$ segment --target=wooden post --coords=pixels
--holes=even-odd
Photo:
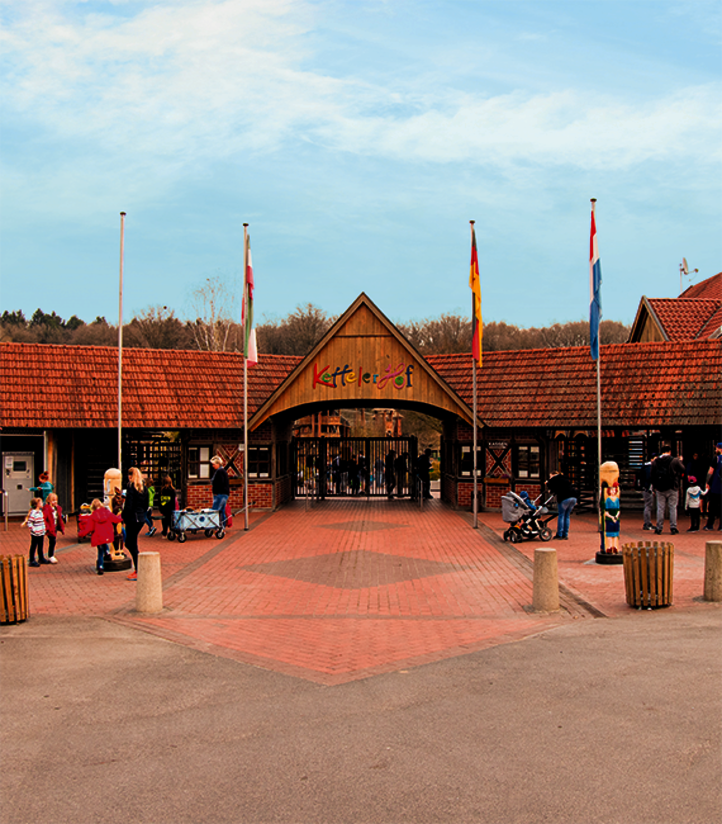
[[[707,541],[705,555],[704,596],[704,600],[718,602],[722,601],[722,541]]]

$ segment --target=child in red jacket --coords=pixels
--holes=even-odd
[[[121,523],[122,517],[113,513],[96,498],[91,502],[91,509],[90,522],[92,526],[91,545],[97,548],[97,555],[96,570],[98,575],[104,575],[104,556],[111,551],[108,545],[113,542],[115,531],[114,524]]]
[[[56,564],[57,560],[54,554],[58,530],[64,535],[64,525],[62,509],[58,503],[58,496],[54,493],[50,493],[47,498],[47,502],[43,508],[43,513],[48,541],[48,559],[51,564]]]

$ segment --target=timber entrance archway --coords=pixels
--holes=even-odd
[[[418,442],[416,437],[351,437],[347,438],[296,438],[292,444],[292,463],[295,473],[295,497],[311,496],[323,499],[338,497],[382,497],[392,495],[398,498],[416,499],[418,494],[416,467],[418,455]]]
[[[458,441],[460,426],[471,432],[473,413],[468,405],[406,339],[366,295],[362,293],[308,355],[303,358],[256,410],[248,424],[258,442],[268,432],[274,457],[268,477],[274,477],[273,505],[307,494],[312,486],[319,497],[362,495],[379,497],[390,494],[387,484],[391,464],[386,462],[388,453],[393,449],[394,481],[393,495],[411,496],[415,490],[415,468],[418,452],[417,440],[411,437],[292,438],[293,422],[313,413],[341,409],[359,409],[414,410],[439,420],[443,428],[441,464],[448,463],[448,445]],[[455,504],[460,501],[456,481],[441,484],[440,497]]]

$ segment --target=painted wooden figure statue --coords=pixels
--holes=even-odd
[[[620,514],[619,468],[616,462],[608,461],[601,465],[600,469],[601,497],[601,511],[604,539],[604,552],[608,554],[619,554]]]

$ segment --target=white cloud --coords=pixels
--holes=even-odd
[[[155,167],[160,162],[174,169],[251,151],[267,153],[304,140],[335,150],[402,161],[442,163],[461,161],[504,168],[518,164],[622,169],[652,159],[719,158],[722,111],[719,85],[691,87],[639,105],[636,101],[590,96],[587,91],[566,88],[539,95],[522,90],[490,97],[460,93],[455,89],[392,85],[387,88],[356,78],[331,77],[305,68],[311,56],[306,37],[315,25],[316,6],[293,0],[179,0],[146,7],[133,15],[134,4],[117,4],[118,14],[91,13],[81,5],[27,0],[5,26],[5,106],[36,124],[47,140],[71,141],[101,149],[105,154],[127,153],[130,146],[139,166]]]

